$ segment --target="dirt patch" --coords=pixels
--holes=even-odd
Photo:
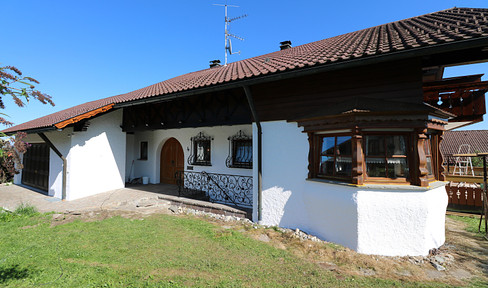
[[[240,232],[252,238],[280,249],[287,250],[299,257],[316,264],[323,269],[334,272],[339,280],[347,276],[362,276],[405,281],[432,281],[454,285],[466,285],[475,279],[488,283],[488,241],[465,230],[466,223],[446,217],[446,243],[438,249],[432,251],[428,257],[390,257],[359,254],[352,250],[336,244],[318,241],[313,237],[303,237],[303,232],[271,227],[265,227],[242,221],[226,221],[204,216],[191,216],[197,217],[220,226],[217,236],[226,236],[232,230]],[[123,209],[116,207],[109,209],[77,212],[69,211],[63,214],[54,214],[51,222],[53,226],[69,223],[78,219],[82,221],[99,221],[111,217],[118,216],[130,219],[142,219],[154,214],[175,214],[165,207],[145,203],[135,210],[133,204],[130,209]],[[173,271],[154,271],[154,277],[171,274]],[[198,275],[198,277],[204,278],[209,275]],[[188,216],[178,214],[182,217]]]
[[[308,239],[303,239],[300,232],[273,227],[269,228],[235,222],[233,229],[248,235],[252,238],[268,244],[280,249],[285,249],[297,256],[317,264],[320,268],[336,273],[339,280],[346,275],[372,277],[405,281],[433,281],[452,285],[463,286],[476,279],[488,283],[488,242],[481,237],[465,230],[466,224],[450,218],[446,218],[446,243],[438,249],[433,250],[429,256],[403,257],[391,257],[359,254],[352,250],[336,244],[324,242],[318,242]],[[232,225],[227,222],[212,220],[215,224],[228,227]]]

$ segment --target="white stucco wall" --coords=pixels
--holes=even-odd
[[[419,189],[415,191],[398,189],[393,191],[387,187],[380,189],[359,190],[357,194],[358,224],[358,246],[357,251],[361,253],[394,256],[417,255],[427,255],[430,249],[440,247],[445,242],[445,214],[448,201],[448,197],[444,185],[427,191]]]
[[[134,166],[132,170],[132,179],[145,176],[150,178],[150,183],[156,184],[160,182],[160,161],[161,151],[164,144],[168,139],[173,137],[179,141],[182,146],[184,154],[184,161],[185,171],[189,166],[193,166],[193,171],[198,172],[205,171],[211,173],[230,174],[235,175],[252,176],[252,169],[228,168],[225,163],[229,152],[229,142],[228,137],[232,136],[241,130],[247,135],[251,135],[252,131],[251,125],[236,125],[234,126],[222,126],[195,128],[172,129],[141,132],[137,132],[132,136],[133,140],[127,142],[127,166],[134,161]],[[213,137],[211,144],[211,166],[188,165],[187,161],[191,151],[191,137],[195,136],[202,131],[205,135]],[[139,156],[140,142],[148,141],[148,160],[138,160]]]
[[[126,160],[126,134],[121,130],[120,125],[122,121],[122,110],[118,110],[91,120],[87,131],[81,132],[74,132],[71,136],[71,148],[68,155],[68,183],[67,200],[72,200],[112,190],[125,187]]]
[[[53,131],[44,133],[56,147],[67,159],[66,200],[73,200],[103,192],[125,187],[126,153],[126,135],[119,126],[122,120],[122,110],[117,110],[90,120],[90,125],[87,131],[74,133],[72,128],[66,128],[61,131]],[[49,187],[48,195],[58,198],[62,198],[62,160],[51,148],[50,155]],[[44,142],[37,134],[31,134],[24,140],[29,143],[40,143]],[[14,178],[14,183],[21,184],[21,173]]]
[[[432,190],[414,187],[401,190],[381,186],[357,187],[352,185],[336,184],[307,180],[308,166],[308,143],[307,136],[295,123],[278,121],[262,123],[263,135],[263,192],[262,225],[276,225],[293,229],[297,228],[317,236],[322,239],[340,244],[365,254],[396,255],[426,255],[429,249],[438,247],[444,243],[444,217],[447,204],[447,197],[443,186]],[[255,176],[254,199],[257,199],[257,167],[253,172]],[[257,220],[257,208],[252,219]],[[256,136],[254,146],[257,147]]]

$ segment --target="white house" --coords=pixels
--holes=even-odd
[[[188,191],[203,191],[213,200],[252,208],[254,221],[264,224],[300,229],[326,240],[341,244],[361,253],[387,255],[424,255],[444,243],[444,218],[447,201],[439,144],[444,130],[482,120],[485,111],[484,94],[488,88],[480,75],[443,79],[444,67],[484,61],[488,58],[488,9],[454,8],[366,29],[295,47],[288,42],[281,46],[282,50],[222,66],[213,63],[211,68],[177,77],[131,92],[83,104],[7,129],[6,133],[27,132],[32,147],[24,156],[24,169],[14,182],[38,188],[55,197],[71,200],[123,187],[133,178],[148,177],[150,183],[166,183],[179,184]]]

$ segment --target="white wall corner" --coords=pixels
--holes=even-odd
[[[366,254],[376,254],[390,256],[412,256],[427,255],[432,248],[437,248],[445,242],[445,214],[447,203],[447,195],[443,186],[428,191],[384,190],[373,191],[369,190],[359,191],[358,204],[358,252]]]

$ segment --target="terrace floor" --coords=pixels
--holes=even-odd
[[[14,185],[0,185],[0,206],[12,210],[22,204],[28,204],[34,206],[41,212],[51,212],[51,211],[63,213],[77,211],[110,210],[114,209],[119,210],[133,210],[143,207],[148,207],[166,209],[171,206],[184,207],[211,213],[250,218],[251,214],[250,209],[246,209],[205,201],[183,197],[178,197],[178,188],[176,185],[164,184],[132,184],[124,188],[114,190],[70,201],[65,201],[43,194],[24,186]]]

